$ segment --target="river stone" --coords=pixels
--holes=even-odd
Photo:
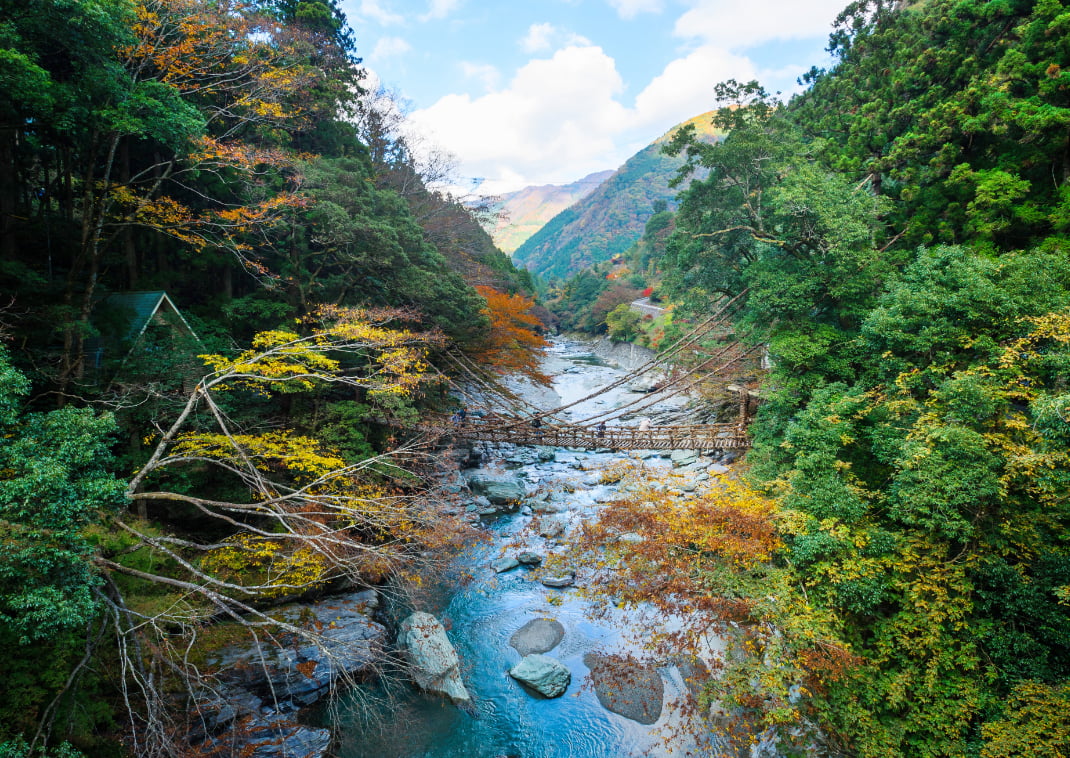
[[[555,659],[541,654],[532,654],[526,656],[515,666],[509,672],[510,676],[533,689],[547,698],[553,698],[561,696],[567,689],[571,680],[571,675],[568,669],[561,663]]]
[[[521,564],[528,566],[537,566],[541,564],[544,558],[540,554],[529,551],[525,551],[517,554],[517,561]]]
[[[729,470],[728,467],[719,463],[714,463],[707,468],[708,473],[716,475],[726,474]]]
[[[544,517],[539,520],[537,528],[540,536],[550,539],[561,536],[565,531],[566,525],[562,519],[553,517]]]
[[[400,624],[398,642],[409,661],[413,678],[422,689],[447,696],[456,704],[467,703],[471,700],[459,674],[460,662],[456,651],[450,642],[442,625],[434,616],[423,612],[414,612]]]
[[[514,505],[525,496],[524,484],[516,475],[495,475],[487,473],[478,473],[469,478],[469,485],[472,491],[487,498],[492,505]]]
[[[492,562],[491,566],[497,574],[509,571],[519,566],[520,564],[519,560],[515,557],[511,556],[504,556]]]
[[[219,670],[219,681],[258,696],[275,698],[281,703],[292,700],[300,706],[310,705],[325,695],[335,681],[344,676],[359,676],[372,670],[381,657],[386,631],[382,625],[372,620],[371,616],[378,604],[377,594],[373,589],[331,597],[315,603],[293,603],[273,609],[272,616],[318,635],[320,641],[317,645],[304,638],[288,634],[273,644],[244,643],[219,649],[211,661]]]
[[[290,716],[272,712],[268,715],[257,715],[242,725],[242,728],[209,738],[199,746],[205,754],[250,756],[248,758],[322,758],[327,755],[331,740],[331,730],[314,728],[299,724]]]
[[[670,459],[675,467],[681,467],[689,465],[694,463],[698,460],[698,456],[697,452],[690,450],[674,450],[670,455]]]
[[[566,573],[542,577],[538,580],[545,586],[553,588],[565,588],[571,586],[575,581],[575,572],[569,569]]]
[[[587,653],[582,660],[591,671],[591,679],[597,697],[601,705],[608,710],[645,725],[654,724],[661,715],[664,693],[664,684],[656,668],[622,656]]]
[[[530,621],[515,632],[511,637],[509,643],[523,657],[531,654],[548,652],[558,645],[563,638],[565,633],[563,625],[555,619],[539,618]]]
[[[532,504],[532,511],[540,513],[559,513],[568,509],[564,504],[557,502],[547,501],[545,502],[536,502]]]
[[[556,458],[556,452],[552,447],[537,447],[537,456],[539,461],[545,463],[554,461]]]

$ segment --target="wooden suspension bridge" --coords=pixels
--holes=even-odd
[[[452,356],[458,371],[479,390],[474,394],[455,383],[455,388],[474,412],[465,413],[440,430],[459,440],[595,449],[630,450],[690,449],[695,450],[739,449],[751,446],[747,428],[754,394],[743,387],[729,386],[739,394],[739,418],[735,423],[646,425],[632,426],[619,423],[625,417],[633,418],[637,412],[693,388],[698,381],[713,377],[728,378],[756,356],[757,348],[748,348],[731,339],[708,352],[699,351],[697,339],[717,330],[731,332],[730,320],[744,293],[724,303],[710,316],[654,358],[595,391],[568,404],[548,410],[538,408],[506,390],[483,370],[460,356]],[[654,390],[632,401],[576,421],[566,420],[562,412],[640,378],[655,369],[666,370],[665,375]],[[695,363],[689,368],[680,368],[673,363],[685,354]],[[492,398],[495,407],[489,407],[487,400]]]
[[[747,448],[751,444],[744,425],[731,423],[722,424],[653,426],[648,429],[625,426],[608,426],[604,429],[572,424],[548,424],[533,428],[528,422],[507,424],[488,422],[482,419],[455,424],[451,431],[454,437],[472,441],[505,442],[520,445],[619,450],[663,450],[680,449],[703,450]]]

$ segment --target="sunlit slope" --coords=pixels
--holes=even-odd
[[[594,191],[558,214],[516,250],[513,261],[546,278],[561,278],[624,251],[641,236],[647,220],[652,216],[659,201],[673,208],[676,191],[668,185],[683,159],[662,154],[661,147],[683,123],[633,156]],[[686,123],[694,123],[698,134],[712,141],[719,137],[711,125],[712,112],[695,117]]]
[[[556,215],[592,192],[607,179],[614,174],[614,170],[605,170],[587,176],[571,184],[530,186],[518,191],[502,195],[492,208],[502,214],[496,224],[489,230],[497,246],[504,252],[511,254]]]

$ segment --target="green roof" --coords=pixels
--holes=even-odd
[[[193,337],[199,339],[165,291],[131,291],[111,294],[104,301],[110,307],[127,311],[132,311],[133,315],[129,326],[123,338],[132,341],[137,339],[144,332],[154,315],[162,309],[173,312]]]

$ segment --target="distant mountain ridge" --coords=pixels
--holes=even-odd
[[[499,221],[489,231],[499,249],[508,254],[512,253],[556,215],[592,192],[613,174],[613,169],[591,174],[575,182],[564,185],[552,185],[530,186],[515,192],[504,194],[491,206],[491,210],[500,213]]]
[[[673,209],[676,190],[669,188],[669,183],[683,163],[683,158],[661,154],[661,148],[679,128],[694,123],[698,137],[713,142],[723,136],[712,127],[712,111],[695,117],[675,127],[632,157],[593,191],[562,211],[523,243],[513,254],[514,262],[547,279],[564,278],[595,263],[606,260],[630,247],[642,234],[647,220],[654,214],[656,205],[660,200]]]

